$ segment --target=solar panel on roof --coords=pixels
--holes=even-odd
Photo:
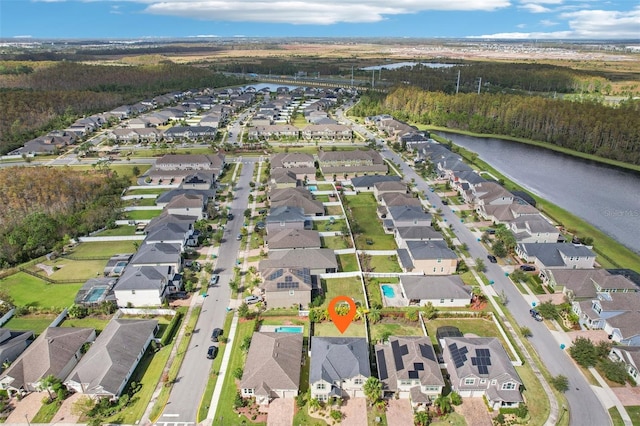
[[[393,353],[396,371],[400,371],[404,369],[404,364],[402,359],[403,353],[403,352],[402,348],[397,340],[393,340],[391,343],[392,353]],[[402,346],[406,347],[406,345]]]
[[[435,360],[434,352],[432,347],[428,345],[424,344],[420,344],[419,346],[419,350],[422,357],[427,359],[434,360]]]
[[[384,352],[383,350],[378,350],[377,352],[378,364],[378,368],[380,376],[379,378],[380,380],[384,380],[388,378],[388,375],[386,362]]]
[[[482,365],[483,366],[478,366],[478,370],[479,374],[488,374],[488,368],[486,366]]]
[[[417,371],[409,371],[408,373],[408,377],[411,379],[418,379],[419,376]]]
[[[424,369],[424,364],[420,362],[416,362],[418,363],[414,363],[414,369],[417,371],[423,371]]]
[[[450,352],[456,368],[460,368],[464,363],[467,359],[466,354],[468,350],[466,347],[460,348],[457,347],[456,343],[453,343],[448,346]]]

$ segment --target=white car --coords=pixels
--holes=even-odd
[[[254,295],[250,295],[252,296],[246,296],[244,300],[246,304],[252,304],[260,302],[261,300],[260,298]]]

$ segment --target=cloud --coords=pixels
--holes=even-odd
[[[538,4],[531,3],[527,3],[519,7],[522,9],[524,9],[532,13],[546,13],[551,12],[551,9],[545,7]]]
[[[523,23],[519,23],[521,24],[517,24],[516,27],[521,29],[526,28],[527,24]]]
[[[558,25],[558,22],[553,22],[555,21],[544,19],[546,20],[542,20],[538,23],[541,23],[539,24],[546,27]]]
[[[573,38],[571,31],[558,31],[556,32],[518,32],[500,33],[490,34],[478,36],[472,36],[468,38],[477,38],[500,39],[566,39]]]
[[[163,1],[147,0],[137,0],[147,4],[145,12],[152,14],[184,17],[202,20],[217,21],[275,23],[281,23],[303,25],[327,25],[339,23],[369,23],[382,21],[391,15],[413,14],[425,11],[491,11],[510,6],[510,0],[400,0],[392,2],[385,0],[272,0],[238,0],[234,1],[212,0],[189,1],[185,0],[167,0]]]

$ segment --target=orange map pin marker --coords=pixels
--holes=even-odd
[[[341,333],[345,332],[353,320],[356,314],[356,306],[352,298],[347,296],[337,296],[331,300],[328,307],[329,315],[334,324]],[[336,305],[340,302],[346,302],[349,306],[349,310],[346,315],[340,315],[335,311]]]

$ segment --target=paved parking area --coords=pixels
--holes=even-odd
[[[350,398],[346,399],[341,409],[344,415],[344,420],[340,423],[344,425],[355,426],[367,426],[366,398]]]
[[[388,405],[386,415],[388,426],[405,426],[413,424],[413,412],[409,399],[393,399],[393,398],[388,401]]]
[[[289,426],[293,424],[294,408],[294,398],[275,398],[269,405],[268,409],[267,426]]]

